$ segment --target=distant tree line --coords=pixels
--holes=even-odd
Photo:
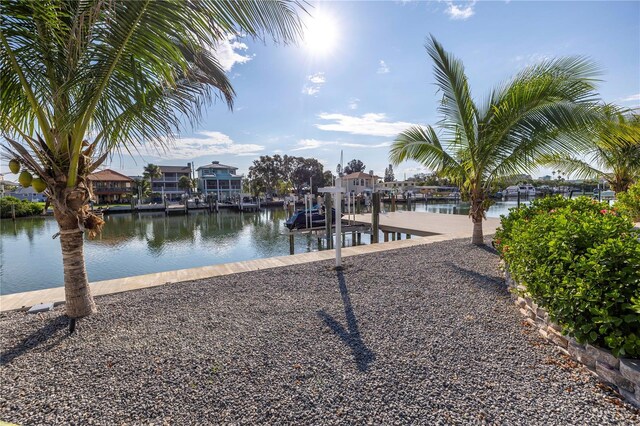
[[[275,154],[271,156],[262,156],[253,162],[250,167],[244,190],[254,195],[283,195],[293,192],[297,194],[303,193],[304,188],[308,188],[311,180],[311,192],[316,193],[319,187],[333,185],[333,176],[330,170],[325,171],[323,166],[317,159]]]

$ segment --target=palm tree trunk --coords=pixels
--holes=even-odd
[[[482,217],[478,220],[472,219],[473,223],[472,244],[477,245],[484,245]]]
[[[471,208],[470,215],[472,220],[473,226],[472,238],[471,242],[475,245],[484,245],[483,228],[484,212],[483,197],[477,196],[472,196],[471,203]]]
[[[66,303],[65,307],[67,316],[71,318],[79,318],[87,316],[97,312],[96,307],[91,294],[86,271],[83,247],[84,239],[84,233],[79,227],[77,215],[67,214],[54,206],[54,214],[60,229],[60,238],[63,260],[65,295]]]

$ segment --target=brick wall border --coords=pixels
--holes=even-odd
[[[549,320],[549,315],[543,308],[539,306],[527,295],[525,287],[515,282],[505,266],[505,280],[510,290],[511,296],[521,313],[525,317],[525,321],[537,328],[539,334],[553,344],[557,345],[559,349],[579,363],[585,366],[601,380],[614,388],[631,404],[640,408],[640,359],[619,358],[615,356],[608,350],[587,344],[580,344],[572,337],[562,333],[561,327]]]

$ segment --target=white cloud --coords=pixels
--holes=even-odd
[[[296,147],[291,151],[297,151],[315,149],[319,149],[328,146],[334,146],[338,143],[334,141],[324,141],[313,139],[302,139],[297,142]]]
[[[213,53],[219,62],[221,66],[226,72],[230,71],[235,64],[242,64],[250,61],[252,57],[240,53],[237,51],[246,51],[249,47],[244,43],[238,42],[235,35],[228,35],[227,37],[220,41],[215,45],[212,48]],[[234,78],[240,74],[235,73],[232,78]]]
[[[308,80],[312,83],[317,84],[322,84],[326,82],[323,72],[318,72],[318,73],[308,76]]]
[[[640,101],[640,93],[637,94],[633,95],[632,95],[625,98],[621,99],[622,102],[636,102]]]
[[[385,74],[390,72],[390,68],[389,67],[385,62],[384,60],[380,60],[379,62],[379,66],[377,70],[377,73],[380,74]]]
[[[306,86],[302,88],[302,93],[311,96],[316,95],[318,92],[319,94],[320,88],[317,86]]]
[[[473,1],[465,2],[462,4],[456,4],[452,1],[448,1],[446,2],[448,6],[445,13],[449,15],[450,19],[455,20],[464,20],[468,19],[474,15],[474,7],[476,3],[476,0],[471,0]]]
[[[255,144],[240,144],[236,143],[227,135],[220,132],[210,131],[203,131],[198,133],[193,137],[183,138],[179,138],[174,142],[169,144],[165,152],[160,152],[151,146],[145,146],[145,149],[140,153],[154,157],[161,157],[165,158],[170,157],[177,160],[182,159],[194,159],[192,158],[208,155],[222,155],[226,154],[243,156],[246,155],[256,155],[266,147]]]
[[[551,55],[542,53],[532,53],[525,55],[519,55],[514,58],[513,57],[513,61],[519,64],[523,64],[527,66],[530,65],[537,64],[541,62],[545,61],[551,58]]]
[[[319,130],[342,132],[353,134],[373,136],[394,137],[409,127],[417,125],[416,124],[407,122],[388,122],[385,114],[381,113],[368,113],[359,117],[340,114],[320,113],[317,118],[331,122],[327,124],[317,124],[315,125]]]
[[[349,109],[354,110],[358,108],[360,100],[357,98],[351,98],[348,103],[348,105]]]
[[[320,92],[320,88],[326,81],[324,74],[324,72],[318,72],[318,73],[307,76],[308,83],[305,84],[302,90],[302,93],[311,96],[313,96]]]
[[[380,148],[387,147],[391,146],[391,142],[382,142],[384,143],[373,144],[351,143],[346,143],[340,144],[345,147],[358,148]]]

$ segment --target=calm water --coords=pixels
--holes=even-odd
[[[218,214],[209,214],[202,212],[192,212],[188,215],[165,216],[161,213],[145,213],[140,215],[116,214],[105,216],[106,223],[101,237],[95,240],[86,240],[85,253],[89,280],[94,281],[215,264],[285,255],[289,254],[289,238],[282,234],[287,213],[282,209],[267,209],[257,213],[222,212]],[[62,263],[59,241],[50,237],[57,232],[57,225],[52,217],[11,220],[3,219],[0,223],[0,294],[5,294],[61,286],[63,282]],[[429,204],[419,203],[411,206],[411,210],[453,214],[468,214],[468,206],[462,203],[450,204]],[[298,253],[318,250],[317,237],[306,235],[296,235],[294,250]],[[496,217],[507,212],[509,207],[515,206],[515,202],[499,202],[489,210],[488,216]],[[369,243],[369,236],[364,236],[361,243]],[[408,209],[405,205],[398,204],[398,210]],[[346,244],[351,245],[350,237],[347,233]]]

